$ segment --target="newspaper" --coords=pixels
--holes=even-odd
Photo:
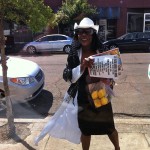
[[[119,50],[118,48],[111,50],[101,53],[94,55],[92,55],[92,57],[94,60],[94,64],[91,69],[90,67],[89,69],[89,73],[91,77],[97,77],[106,78],[110,78],[117,79],[123,69],[122,68],[122,63]]]

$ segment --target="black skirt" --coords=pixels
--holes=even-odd
[[[112,110],[111,103],[106,104],[108,105],[102,106],[97,110],[93,110],[93,108],[89,105],[84,107],[80,106],[79,105],[78,119],[79,127],[81,131],[84,135],[101,135],[108,134],[108,135],[112,133],[115,129],[113,115]]]
[[[86,83],[85,76],[88,74],[86,73],[85,72],[79,80],[78,95],[77,100],[78,98],[78,119],[79,127],[82,133],[82,134],[87,135],[102,135],[106,134],[108,135],[112,133],[115,129],[113,114],[111,102],[110,102],[106,105],[104,105],[97,109],[93,108],[88,100],[88,98],[87,93],[85,89],[86,89]]]

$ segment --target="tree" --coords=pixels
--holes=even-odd
[[[76,18],[81,17],[78,19],[81,19],[86,16],[88,17],[93,15],[96,14],[96,7],[89,4],[88,4],[87,0],[64,0],[66,1],[62,3],[62,7],[59,10],[56,15],[56,20],[57,20],[56,22],[64,24],[68,24],[73,23],[77,20],[79,20]]]
[[[7,78],[7,69],[5,52],[4,48],[5,44],[5,41],[3,29],[3,21],[6,20],[14,22],[20,24],[24,24],[30,27],[34,32],[42,30],[47,24],[48,23],[50,18],[53,16],[51,8],[49,6],[45,6],[43,2],[43,0],[23,0],[25,1],[19,0],[0,0],[0,44],[1,56],[3,72],[3,81],[5,96],[6,103],[7,109],[6,114],[8,121],[8,136],[11,137],[15,132],[14,118],[12,109],[12,105],[10,95]]]
[[[74,23],[79,21],[84,17],[88,17],[92,18],[96,13],[97,15],[96,8],[96,7],[89,4],[88,4],[87,0],[65,0],[62,3],[62,5],[59,9],[55,15],[55,20],[56,24],[60,26],[60,32],[62,32],[67,35],[72,36],[73,34],[73,27]],[[66,31],[63,29],[68,28],[68,31]],[[67,33],[64,33],[65,32]]]

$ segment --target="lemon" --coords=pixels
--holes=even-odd
[[[101,98],[105,96],[106,96],[106,90],[104,89],[100,89],[98,92],[98,97]]]
[[[104,105],[108,104],[108,99],[105,97],[101,98],[101,101],[100,101],[102,105]]]
[[[98,98],[98,91],[93,91],[91,95],[91,96],[93,100]]]
[[[103,106],[101,104],[101,100],[99,99],[95,99],[94,102],[95,107],[97,108]]]

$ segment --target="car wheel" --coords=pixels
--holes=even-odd
[[[117,48],[117,45],[113,44],[115,45],[111,45],[110,44],[109,49],[111,49]]]
[[[36,48],[33,46],[29,46],[27,49],[27,51],[31,54],[35,54],[36,52]]]
[[[70,45],[66,45],[65,47],[64,45],[63,51],[68,54],[70,52],[71,48],[71,46]]]

